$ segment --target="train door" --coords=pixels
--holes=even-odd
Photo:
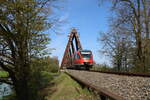
[[[77,65],[81,64],[80,63],[80,57],[78,53],[76,53],[74,59],[75,57],[74,62],[74,64]]]

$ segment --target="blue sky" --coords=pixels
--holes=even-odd
[[[61,34],[59,35],[53,33],[49,36],[53,39],[52,40],[49,46],[50,48],[54,48],[57,49],[53,51],[51,56],[58,56],[58,57],[60,61],[61,62],[66,46],[66,45],[68,41],[68,37],[67,37],[71,30],[71,28],[75,27],[80,35],[80,41],[83,48],[83,49],[87,49],[92,50],[94,58],[94,60],[98,63],[108,63],[107,57],[106,57],[98,52],[98,51],[102,46],[102,44],[98,43],[97,38],[99,37],[99,33],[102,32],[106,32],[108,29],[108,19],[111,14],[109,10],[109,8],[111,4],[107,2],[102,4],[99,7],[99,0],[65,0],[65,2],[63,2],[63,6],[64,6],[63,10],[57,11],[58,14],[59,12],[60,20],[65,20],[66,22],[60,28],[60,30]]]

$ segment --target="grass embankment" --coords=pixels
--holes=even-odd
[[[53,93],[48,93],[50,94],[46,97],[47,99],[48,100],[96,100],[96,99],[92,93],[90,92],[85,88],[84,89],[82,88],[81,87],[77,82],[72,79],[67,75],[63,73],[55,79],[54,80],[55,85],[49,90],[53,90]]]

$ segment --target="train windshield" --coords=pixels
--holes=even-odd
[[[90,59],[92,54],[91,51],[82,51],[80,52],[83,58],[86,59]]]

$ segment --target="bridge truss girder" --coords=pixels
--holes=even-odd
[[[79,50],[82,50],[82,48],[81,44],[79,40],[79,36],[76,30],[77,29],[72,29],[72,30],[69,35],[69,39],[65,50],[61,65],[61,69],[66,68],[68,66],[72,66],[72,62],[74,53]]]

